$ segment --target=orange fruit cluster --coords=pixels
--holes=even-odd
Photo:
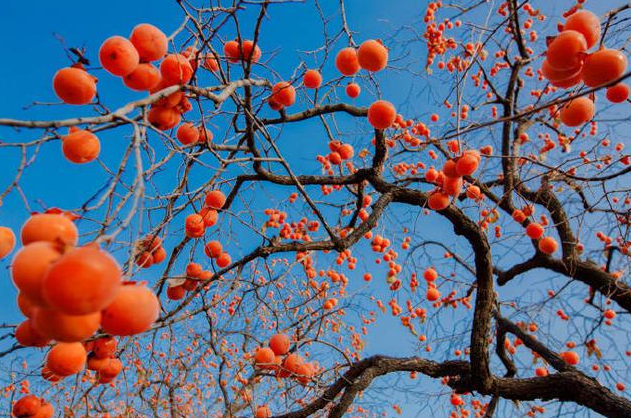
[[[53,406],[42,398],[39,398],[34,395],[26,395],[13,404],[12,413],[15,418],[52,418],[54,414],[54,410]]]
[[[15,255],[11,264],[11,275],[14,284],[19,291],[17,302],[20,310],[28,318],[18,326],[15,333],[17,341],[24,346],[43,347],[53,340],[57,341],[47,355],[44,374],[48,380],[59,380],[82,370],[86,362],[87,352],[82,342],[93,336],[98,330],[113,335],[134,335],[147,331],[159,316],[159,303],[155,294],[145,286],[121,282],[122,271],[114,258],[95,243],[77,247],[78,233],[72,215],[54,210],[50,213],[34,214],[23,225],[20,235],[23,246]]]
[[[258,369],[271,371],[275,372],[278,377],[283,378],[294,377],[301,385],[306,385],[312,380],[316,373],[316,368],[313,364],[305,362],[301,356],[296,353],[289,353],[290,345],[290,340],[288,336],[284,334],[276,334],[269,339],[268,347],[259,347],[254,354],[255,365]]]
[[[442,210],[449,206],[452,197],[456,197],[461,193],[463,185],[463,176],[469,176],[473,174],[477,171],[481,158],[480,153],[476,150],[467,150],[459,157],[445,161],[441,171],[434,170],[431,174],[429,170],[426,174],[426,179],[437,185],[437,189],[431,192],[428,198],[428,205],[431,210]],[[475,197],[479,191],[473,190],[468,193]]]
[[[623,75],[627,67],[627,58],[621,50],[610,49],[602,47],[591,54],[587,51],[599,42],[601,35],[600,19],[592,12],[585,10],[580,10],[570,15],[563,26],[563,30],[549,44],[541,70],[542,75],[551,82],[553,86],[563,88],[570,88],[582,82],[588,87],[594,88],[610,84]],[[580,126],[593,118],[595,111],[595,106],[592,99],[585,97],[579,97],[569,102],[562,107],[560,113],[560,118],[563,124],[569,127]],[[629,87],[622,82],[608,88],[607,99],[614,103],[622,103],[629,97]]]

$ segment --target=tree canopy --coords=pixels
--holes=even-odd
[[[51,69],[44,59],[36,65],[51,87],[39,97],[27,97],[29,118],[0,117],[0,264],[14,289],[1,300],[22,318],[3,322],[0,337],[0,381],[3,387],[2,415],[20,418],[80,417],[310,417],[443,416],[451,418],[506,416],[631,416],[629,385],[631,290],[629,280],[631,207],[627,51],[631,28],[631,4],[620,2],[484,0],[385,3],[353,0],[174,0],[167,11],[170,29],[144,19],[95,43],[69,28],[59,28],[59,51],[67,65]],[[362,7],[377,7],[382,18],[361,23]],[[410,8],[407,22],[392,17],[396,7]],[[91,24],[108,28],[94,4]],[[38,45],[29,46],[29,55],[37,56]]]

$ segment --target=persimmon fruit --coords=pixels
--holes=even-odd
[[[578,97],[565,104],[561,109],[560,114],[560,118],[563,124],[569,127],[577,127],[589,121],[593,118],[595,111],[594,102],[586,97]]]
[[[629,86],[625,83],[619,83],[615,85],[608,88],[606,92],[606,96],[609,101],[613,103],[620,103],[624,102],[629,98],[630,90]]]
[[[92,350],[94,354],[97,358],[106,358],[114,356],[116,352],[117,348],[117,341],[114,337],[106,336],[95,340],[93,345]]]
[[[336,56],[335,63],[336,67],[340,73],[346,76],[351,76],[357,73],[361,69],[355,48],[348,47],[340,50]]]
[[[225,268],[229,266],[232,262],[231,256],[227,253],[226,252],[222,252],[216,259],[215,261],[218,267],[221,268]]]
[[[96,79],[85,71],[84,69],[72,67],[68,67],[58,70],[53,79],[53,88],[57,96],[66,104],[81,105],[90,103],[96,94]]]
[[[621,77],[624,73],[627,67],[628,61],[626,56],[622,51],[614,49],[607,49],[605,48],[591,54],[586,59],[581,74],[584,84],[589,87],[598,87],[608,84]]]
[[[557,70],[564,71],[569,71],[577,68],[582,65],[587,49],[587,42],[581,33],[573,30],[565,30],[558,35],[549,46],[547,52],[547,60],[551,67]]]
[[[292,353],[284,358],[281,369],[281,371],[284,372],[284,378],[292,374],[298,374],[299,367],[305,362],[302,357],[296,353]],[[280,376],[283,377],[283,375]]]
[[[165,83],[169,85],[181,84],[185,84],[189,82],[193,74],[193,70],[188,59],[184,56],[180,54],[169,54],[162,62],[160,66],[160,72]]]
[[[262,406],[258,406],[255,412],[255,418],[270,418],[273,416],[269,407],[265,405]]]
[[[141,61],[145,62],[149,62],[157,60],[161,58],[167,53],[168,45],[168,40],[166,35],[158,28],[150,24],[143,23],[134,27],[130,35],[130,41],[137,51]]]
[[[46,336],[41,334],[33,325],[33,321],[28,318],[18,326],[15,331],[15,338],[18,343],[24,346],[31,347],[42,347],[46,346],[50,342],[50,338]]]
[[[393,125],[396,119],[396,111],[394,106],[389,101],[380,100],[373,103],[369,108],[367,117],[370,124],[376,129],[382,130],[388,128]]]
[[[319,88],[322,83],[322,76],[319,71],[312,69],[308,69],[305,73],[303,77],[303,83],[306,88],[315,89]]]
[[[191,123],[184,123],[178,127],[176,134],[177,139],[184,145],[190,145],[195,143],[199,140],[200,134],[199,130]]]
[[[27,245],[34,242],[41,241],[45,241],[61,245],[76,245],[78,238],[78,232],[74,223],[66,216],[62,214],[48,213],[32,215],[23,225],[20,233],[22,245]]]
[[[438,300],[440,297],[440,292],[435,287],[431,287],[427,290],[426,295],[427,300],[432,302]]]
[[[101,316],[100,312],[95,312],[84,315],[68,315],[52,309],[39,308],[35,310],[33,317],[33,325],[36,331],[41,335],[60,342],[79,342],[87,339],[93,335],[98,329],[100,324]]]
[[[593,13],[587,10],[579,10],[568,17],[563,27],[564,30],[573,30],[579,32],[585,37],[587,46],[588,49],[593,47],[600,40],[601,32],[600,19]]]
[[[290,344],[290,340],[288,336],[284,334],[275,334],[270,338],[269,345],[270,349],[277,355],[285,355],[289,350]]]
[[[51,372],[62,377],[73,375],[81,371],[85,366],[87,359],[87,353],[82,343],[78,342],[73,342],[69,343],[59,342],[48,352],[46,359],[46,365]]]
[[[459,175],[462,176],[472,175],[477,170],[480,160],[480,154],[476,151],[471,150],[465,152],[457,161],[456,165],[456,169]]]
[[[124,84],[129,88],[136,91],[149,91],[156,87],[160,83],[161,79],[160,71],[156,67],[149,63],[140,63],[135,70],[123,77]]]
[[[429,208],[436,211],[443,210],[449,206],[450,202],[450,198],[448,194],[442,192],[437,190],[430,193],[427,201]]]
[[[295,89],[290,83],[282,81],[275,84],[272,88],[272,96],[274,101],[286,107],[288,107],[294,104],[296,99],[296,94]]]
[[[542,75],[548,80],[552,82],[560,82],[571,79],[575,78],[581,74],[582,67],[571,68],[568,70],[558,70],[551,66],[548,59],[544,59],[541,69]]]
[[[164,131],[169,130],[175,127],[179,123],[181,119],[181,115],[178,111],[171,107],[153,106],[148,113],[147,117],[150,123],[158,129]]]
[[[139,53],[131,42],[127,39],[121,36],[113,36],[104,41],[99,51],[99,56],[100,62],[104,69],[116,76],[124,77],[133,72],[138,66],[140,62]]]
[[[99,249],[95,243],[82,247],[78,247],[67,252],[49,268],[43,281],[42,292],[45,299],[50,306],[68,315],[85,315],[99,311],[106,307],[113,299],[121,283],[122,272],[116,260],[108,253]]]
[[[50,266],[60,258],[61,254],[57,246],[50,242],[43,241],[39,242],[34,242],[23,247],[15,254],[11,264],[11,275],[14,284],[22,296],[37,306],[46,306],[47,304],[42,291],[45,276]]]
[[[214,209],[219,210],[217,209],[222,209],[225,203],[226,199],[224,193],[219,190],[212,190],[206,194],[204,202],[205,206]]]
[[[538,243],[538,247],[539,249],[542,253],[550,255],[557,251],[558,245],[557,241],[552,237],[547,236],[540,239]]]
[[[35,395],[25,395],[16,402],[14,404],[12,408],[12,415],[16,418],[49,418],[53,415],[49,413],[51,405]]]
[[[274,352],[271,348],[263,347],[259,347],[255,353],[254,358],[255,363],[257,367],[264,369],[270,369],[275,360],[275,356]]]
[[[207,256],[211,258],[215,258],[219,257],[222,253],[223,249],[221,243],[218,241],[209,241],[205,246],[205,252]]]
[[[71,131],[68,135],[62,137],[62,152],[65,158],[70,161],[77,164],[84,164],[93,161],[99,156],[101,147],[98,137],[91,132],[87,130],[80,129]]]
[[[15,235],[11,229],[7,227],[0,226],[0,259],[4,258],[12,252],[15,247],[16,239]]]
[[[576,352],[572,351],[566,351],[559,353],[559,354],[563,360],[569,364],[574,366],[578,364],[580,362],[580,358],[578,354]]]
[[[527,236],[532,239],[538,239],[542,237],[545,231],[545,230],[541,224],[534,222],[532,222],[527,226],[525,231]]]
[[[379,41],[373,40],[367,40],[361,44],[357,52],[357,57],[360,67],[371,72],[376,72],[382,70],[387,66],[388,58],[388,50]]]
[[[127,284],[119,287],[113,300],[102,312],[102,316],[101,327],[103,331],[111,335],[120,336],[127,336],[139,334],[148,330],[157,319],[159,315],[160,307],[158,299],[153,291],[143,285],[137,285]]]
[[[351,98],[356,98],[360,95],[361,91],[361,87],[356,83],[350,83],[346,86],[345,91],[347,96]]]

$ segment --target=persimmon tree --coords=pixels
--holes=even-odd
[[[321,20],[322,38],[318,49],[296,52],[294,64],[276,64],[276,46],[266,43],[266,27],[279,24],[273,12],[294,3],[286,0],[203,2],[176,0],[180,13],[176,31],[168,32],[142,21],[127,34],[114,34],[99,45],[68,49],[68,67],[50,69],[53,93],[76,116],[64,119],[3,119],[1,200],[22,204],[21,227],[0,227],[0,255],[17,290],[15,304],[25,321],[2,327],[3,414],[24,418],[60,416],[121,417],[330,417],[405,414],[459,417],[524,416],[631,416],[631,400],[627,397],[631,300],[629,280],[629,186],[627,52],[631,4],[612,1],[589,5],[584,2],[486,1],[420,2],[415,25],[374,33],[354,30],[344,2],[304,1],[292,13],[316,13]],[[107,181],[90,185],[77,208],[46,202],[33,207],[38,198],[24,186],[24,177],[50,155],[50,149],[85,171],[88,181],[95,172]],[[397,328],[399,350],[367,356],[367,342],[380,338],[384,322]],[[120,79],[130,100],[117,103],[100,86],[105,78]],[[407,84],[414,94],[402,101],[391,98]],[[53,104],[36,103],[43,116]],[[397,87],[383,86],[385,76]]]

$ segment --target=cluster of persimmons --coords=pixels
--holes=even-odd
[[[587,10],[581,10],[570,15],[562,26],[562,30],[549,44],[541,70],[544,77],[550,81],[553,86],[564,88],[570,88],[582,82],[588,87],[594,88],[609,85],[623,75],[627,67],[627,56],[620,50],[601,47],[591,54],[587,52],[599,43],[601,36],[601,23],[599,17]],[[591,120],[595,112],[595,106],[593,98],[582,96],[569,101],[560,109],[560,118],[563,124],[569,127],[577,127]],[[629,86],[623,82],[607,88],[606,98],[613,103],[621,103],[627,100],[629,96]]]
[[[129,336],[146,332],[159,316],[159,302],[155,294],[143,284],[123,281],[121,269],[115,259],[95,243],[78,246],[78,232],[73,214],[53,209],[43,213],[33,214],[24,224],[20,232],[21,247],[11,262],[11,276],[14,284],[19,291],[17,302],[19,309],[27,318],[16,328],[15,337],[19,344],[30,347],[44,347],[52,344],[41,372],[44,379],[54,382],[83,371],[87,361],[89,369],[97,372],[97,383],[111,383],[122,369],[122,363],[116,357],[116,342],[112,336]],[[46,402],[37,403],[35,398],[29,395],[15,405],[14,415],[18,417],[41,417],[27,411],[44,411],[37,414],[47,414],[52,409]],[[100,334],[109,335],[92,339]]]

